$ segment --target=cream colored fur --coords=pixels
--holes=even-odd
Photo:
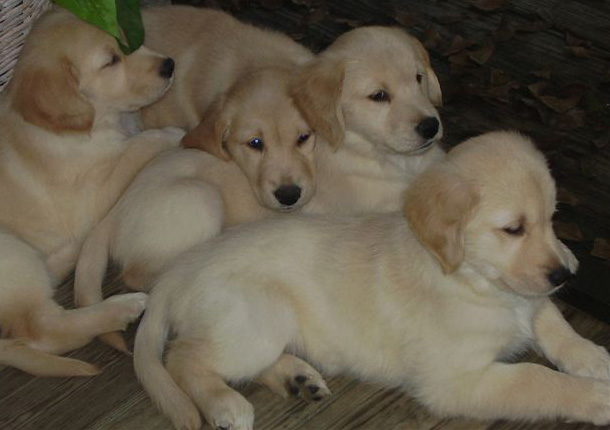
[[[3,338],[0,348],[0,364],[9,364],[35,374],[51,375],[92,374],[95,369],[86,363],[50,356],[79,347],[101,333],[121,329],[144,309],[145,295],[137,294],[114,298],[89,309],[66,311],[53,301],[53,285],[73,269],[85,235],[109,210],[142,166],[161,151],[177,146],[183,133],[178,130],[152,130],[132,136],[121,126],[121,115],[160,98],[170,85],[170,76],[160,75],[166,58],[143,47],[128,56],[123,55],[114,39],[102,31],[84,23],[65,11],[53,11],[42,17],[32,30],[22,51],[13,76],[0,101],[0,259],[2,263],[0,274],[0,323]]]
[[[317,387],[321,397],[330,394],[319,374],[296,355],[329,374],[341,372],[391,387],[402,387],[439,415],[497,419],[533,420],[561,418],[610,425],[610,357],[606,350],[582,338],[571,329],[549,297],[578,267],[575,257],[553,234],[551,217],[555,209],[555,187],[544,158],[527,138],[508,132],[494,132],[470,140],[456,147],[445,160],[423,173],[408,190],[405,217],[398,214],[362,218],[298,217],[269,220],[232,229],[186,253],[158,278],[136,337],[135,370],[150,396],[179,429],[200,428],[200,410],[214,429],[251,430],[254,424],[253,405],[226,384],[256,378],[285,396],[288,386]],[[507,362],[530,346],[536,346],[560,371],[535,364]],[[169,334],[172,338],[163,364],[162,357]]]
[[[231,91],[214,117],[226,119],[208,124],[206,119],[184,138],[193,146],[203,146],[220,158],[233,160],[227,163],[204,153],[180,152],[161,157],[143,172],[112,213],[90,237],[79,260],[75,285],[77,301],[81,306],[97,303],[101,297],[101,285],[108,255],[122,266],[124,279],[132,288],[149,290],[151,278],[167,263],[194,244],[218,234],[223,227],[264,218],[282,209],[265,202],[264,191],[259,188],[270,171],[279,172],[299,183],[317,184],[310,201],[298,210],[305,213],[340,213],[347,214],[397,211],[402,205],[402,196],[413,176],[445,155],[435,142],[441,136],[442,128],[432,140],[422,140],[413,134],[418,121],[425,117],[438,116],[433,104],[440,104],[440,88],[423,49],[417,41],[398,29],[372,27],[354,30],[343,35],[318,58],[306,65],[290,83],[277,75],[280,71],[270,68],[242,79],[237,91]],[[258,164],[251,162],[252,151],[243,144],[253,135],[250,124],[256,124],[263,132],[263,140],[269,140],[268,148]],[[323,133],[312,136],[300,150],[296,149],[295,138],[308,130],[287,92],[292,93],[304,116],[309,116]],[[393,97],[390,104],[375,102],[368,97],[382,87]],[[300,181],[303,159],[316,175],[312,181]],[[336,106],[331,117],[318,110],[315,100]],[[341,136],[338,141],[331,140],[338,132]],[[333,134],[325,130],[329,128],[339,131]],[[264,164],[265,157],[274,162]],[[272,134],[277,128],[281,135]]]

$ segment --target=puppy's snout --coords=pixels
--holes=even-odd
[[[428,140],[434,137],[438,132],[440,123],[436,117],[428,117],[419,122],[415,129],[417,133],[425,139]]]
[[[301,188],[296,185],[293,184],[289,185],[283,185],[275,190],[274,195],[279,203],[283,206],[291,206],[295,204],[299,199],[301,195]]]
[[[163,61],[159,70],[159,72],[160,76],[166,79],[168,79],[172,77],[175,67],[175,63],[173,59],[168,57]]]
[[[552,286],[557,287],[561,285],[567,281],[571,277],[571,273],[568,268],[564,267],[563,265],[558,268],[554,269],[547,274],[547,278],[549,282]]]

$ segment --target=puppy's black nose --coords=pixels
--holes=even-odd
[[[551,285],[556,287],[561,285],[568,280],[572,273],[566,267],[562,266],[553,270],[547,274],[547,278]]]
[[[162,63],[160,68],[159,71],[160,76],[166,79],[168,79],[172,77],[175,67],[175,63],[173,59],[171,58],[166,58]]]
[[[293,184],[291,185],[282,185],[273,193],[279,203],[284,206],[291,206],[295,204],[299,199],[301,195],[301,188],[298,186]]]
[[[421,136],[427,140],[433,138],[438,132],[440,123],[436,117],[427,117],[420,122],[416,127],[416,132]]]

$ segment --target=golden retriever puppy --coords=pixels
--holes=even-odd
[[[102,283],[109,256],[123,267],[123,281],[132,288],[139,290],[149,290],[151,279],[166,263],[191,246],[218,234],[223,226],[261,218],[272,212],[264,206],[272,206],[278,185],[287,177],[300,184],[312,184],[315,170],[313,158],[315,139],[288,94],[291,72],[285,69],[266,68],[245,77],[227,94],[223,103],[198,126],[199,133],[209,133],[206,142],[230,162],[222,161],[206,152],[192,149],[179,149],[161,154],[143,169],[107,216],[92,232],[85,243],[77,265],[75,284],[75,295],[78,306],[91,305],[102,300]],[[313,193],[313,185],[301,188],[308,193]],[[112,344],[122,350],[125,346],[120,342]]]
[[[576,335],[549,298],[577,268],[577,260],[553,233],[551,218],[555,208],[555,187],[544,158],[527,139],[515,133],[494,132],[469,140],[450,152],[446,160],[428,169],[408,189],[404,218],[401,214],[359,218],[301,217],[268,220],[234,228],[186,253],[158,278],[136,337],[135,367],[138,378],[161,409],[180,430],[200,428],[199,408],[214,429],[252,430],[254,418],[252,405],[224,382],[257,379],[282,395],[297,389],[314,400],[330,394],[319,373],[304,360],[329,373],[344,372],[392,387],[404,387],[437,414],[492,419],[539,419],[560,418],[610,425],[610,357],[606,350]],[[535,344],[561,371],[530,363],[508,363],[506,359]],[[162,357],[169,332],[172,340],[163,365]]]
[[[413,178],[430,164],[442,159],[444,153],[436,143],[442,138],[442,125],[435,107],[443,104],[439,82],[430,64],[427,52],[418,40],[397,28],[371,26],[354,29],[342,35],[327,49],[300,71],[292,90],[298,107],[321,141],[331,145],[317,145],[316,162],[318,171],[317,192],[305,209],[309,213],[345,213],[398,211],[402,206],[401,196]]]
[[[440,88],[423,47],[413,38],[396,28],[368,27],[354,30],[343,35],[317,59],[307,64],[296,80],[288,80],[290,72],[267,69],[251,76],[209,107],[204,120],[183,138],[184,146],[204,149],[222,160],[233,160],[235,164],[184,153],[161,157],[121,200],[119,205],[88,239],[78,263],[75,285],[77,305],[90,305],[101,300],[101,287],[108,254],[123,267],[123,279],[132,288],[148,291],[150,280],[168,261],[198,242],[217,235],[222,227],[259,219],[277,212],[295,208],[304,213],[335,213],[386,212],[400,209],[403,194],[411,179],[426,166],[442,158],[444,152],[434,143],[441,137],[441,126],[433,104],[440,104]],[[290,90],[301,104],[303,115],[312,117],[328,140],[314,147],[314,137],[288,97]],[[425,118],[436,123],[434,132],[422,133],[420,125]],[[328,115],[308,111],[328,108],[315,105],[316,101],[335,106]],[[392,102],[371,97],[381,88]],[[191,8],[159,8],[184,14]],[[106,339],[114,346],[123,349],[123,341]],[[342,136],[336,138],[324,131],[329,127]],[[372,69],[368,62],[383,63],[384,68]],[[184,53],[176,51],[178,68]],[[193,11],[204,17],[213,11]],[[287,199],[291,205],[277,204]],[[208,66],[213,69],[218,65],[212,62]],[[351,108],[355,113],[344,115]]]
[[[206,111],[228,92],[241,77],[259,68],[272,67],[294,68],[311,60],[314,56],[310,51],[283,34],[241,22],[223,11],[185,6],[166,6],[145,9],[142,14],[146,32],[146,45],[175,59],[177,64],[175,83],[162,99],[141,110],[142,120],[145,127],[178,126],[189,130],[194,128],[207,116]]]
[[[65,311],[52,300],[54,282],[73,269],[84,237],[108,211],[142,166],[162,150],[177,146],[183,133],[178,130],[150,131],[130,137],[121,124],[121,113],[135,110],[161,97],[170,85],[174,65],[173,60],[143,48],[128,56],[122,54],[115,40],[104,32],[81,21],[66,11],[57,10],[48,13],[35,24],[24,46],[12,78],[0,101],[0,225],[2,232],[0,255],[3,260],[0,283],[2,336],[12,338],[0,347],[0,360],[37,374],[90,374],[93,367],[71,360],[55,358],[52,368],[47,353],[59,353],[78,347],[101,333],[120,329],[142,312],[146,296],[138,294],[115,299],[86,310]],[[3,261],[22,262],[13,265]]]

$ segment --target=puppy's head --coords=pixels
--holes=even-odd
[[[363,27],[348,32],[341,36],[315,60],[301,72],[292,88],[298,107],[315,130],[324,140],[335,146],[341,143],[346,132],[350,132],[371,143],[380,150],[403,154],[414,154],[422,152],[442,137],[442,127],[436,107],[443,103],[438,80],[430,65],[428,54],[418,41],[397,28],[375,27]]]
[[[288,85],[291,75],[290,71],[277,68],[269,68],[244,77],[231,90],[227,96],[219,99],[209,108],[200,124],[183,138],[182,145],[186,147],[196,147],[207,151],[226,161],[232,160],[236,162],[247,177],[254,192],[261,205],[274,210],[289,211],[305,205],[315,192],[315,167],[313,158],[315,143],[315,136],[296,108],[288,93]]]
[[[7,91],[13,108],[23,116],[26,121],[55,132],[80,131],[90,131],[96,114],[103,112],[122,112],[135,110],[158,99],[169,87],[174,68],[173,60],[152,52],[143,47],[127,56],[122,53],[116,41],[109,35],[62,10],[56,10],[45,15],[34,26],[24,46]]]
[[[439,261],[445,273],[451,273],[464,263],[500,287],[525,296],[549,294],[564,283],[577,266],[574,256],[555,236],[552,225],[552,217],[555,210],[555,185],[543,156],[528,139],[516,133],[493,132],[468,140],[451,151],[446,160],[431,168],[419,177],[409,189],[405,209],[408,221],[419,240]]]

